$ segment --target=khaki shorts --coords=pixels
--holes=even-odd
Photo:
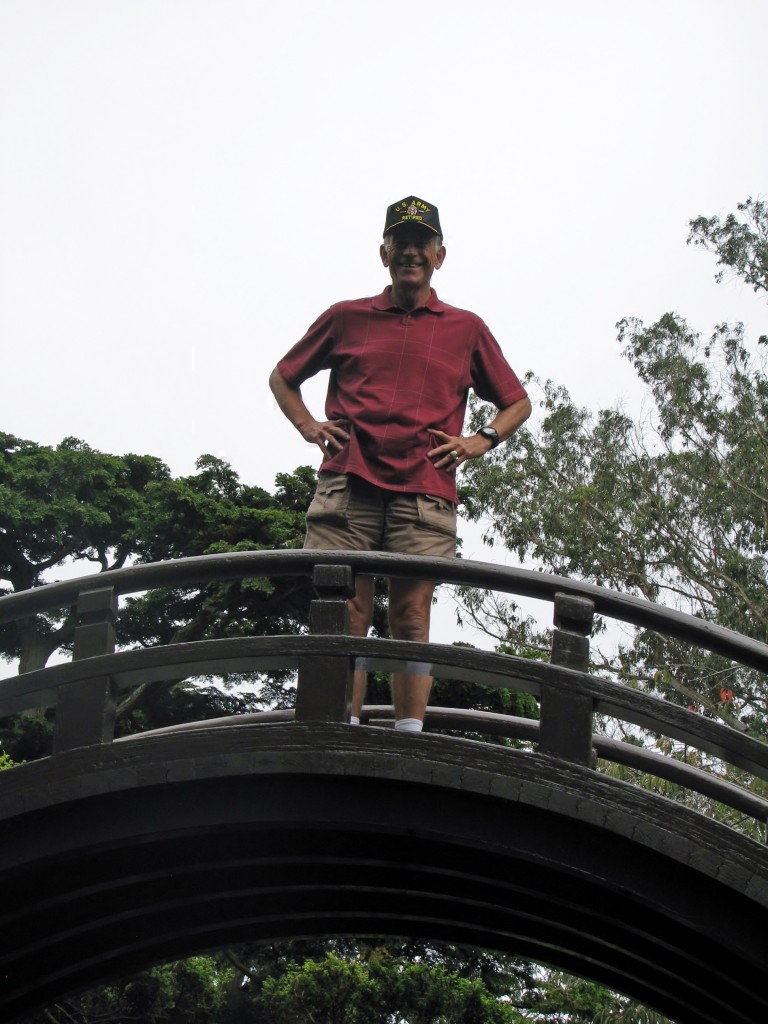
[[[456,506],[443,497],[389,491],[375,486],[353,475],[320,473],[316,493],[307,513],[304,549],[381,551],[435,557],[454,557],[456,548]]]

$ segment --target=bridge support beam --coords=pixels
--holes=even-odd
[[[295,721],[349,722],[354,664],[349,656],[341,651],[336,658],[308,656],[300,657]],[[348,599],[355,594],[354,574],[351,566],[335,565],[316,565],[312,580],[319,597],[310,604],[310,632],[319,634],[348,635],[349,625]]]
[[[593,700],[584,694],[557,692],[547,684],[541,686],[541,717],[539,750],[591,768],[594,760],[592,745],[593,723]],[[589,671],[589,636],[593,628],[594,604],[591,600],[557,592],[554,603],[554,629],[550,659],[551,663],[584,672]]]
[[[109,743],[113,740],[116,709],[116,694],[112,679],[108,675],[69,684],[61,688],[56,714],[53,749],[55,753],[93,744]],[[76,628],[73,660],[113,653],[115,649],[115,620],[117,612],[117,600],[112,587],[81,593],[77,605],[78,627]]]

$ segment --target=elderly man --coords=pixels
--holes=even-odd
[[[440,301],[430,282],[446,258],[437,207],[412,195],[388,207],[380,255],[392,281],[379,296],[336,303],[321,315],[272,372],[269,383],[282,412],[307,441],[320,447],[323,457],[316,494],[307,514],[306,549],[377,550],[426,556],[454,556],[456,543],[456,470],[465,460],[477,458],[511,436],[530,415],[531,405],[525,391],[484,322],[474,314]],[[434,582],[393,578],[389,582],[389,624],[394,639],[427,642]],[[427,675],[392,673],[392,690],[396,729],[420,732],[433,679]],[[372,622],[374,579],[358,576],[355,596],[350,603],[350,632],[364,637]],[[321,370],[330,370],[324,420],[316,420],[303,401],[300,385]],[[462,436],[469,389],[498,408],[494,418],[474,434]],[[365,673],[357,672],[353,694],[352,723],[358,723],[365,690]]]

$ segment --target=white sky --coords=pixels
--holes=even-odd
[[[768,329],[765,304],[740,284],[714,285],[714,258],[685,246],[690,218],[735,210],[737,201],[768,192],[768,135],[766,128],[768,5],[764,0],[569,0],[391,3],[230,0],[0,0],[0,341],[3,367],[0,429],[49,445],[71,434],[106,452],[154,454],[181,475],[206,451],[229,460],[243,481],[272,489],[275,473],[319,461],[278,412],[267,386],[268,370],[331,301],[376,293],[388,282],[377,253],[387,205],[412,192],[438,205],[449,256],[433,282],[442,298],[482,315],[518,371],[553,377],[587,406],[636,405],[639,395],[631,370],[619,354],[614,323],[629,314],[649,322],[674,309],[706,334],[719,320],[744,320],[752,337]],[[317,413],[322,413],[323,380],[304,390]],[[469,555],[490,558],[465,526]]]

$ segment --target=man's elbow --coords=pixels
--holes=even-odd
[[[287,386],[287,382],[276,366],[269,375],[269,386],[273,394],[276,396],[280,393],[284,392]]]
[[[525,396],[512,404],[506,411],[511,417],[513,431],[518,429],[530,416],[532,411],[532,406],[529,397]]]

